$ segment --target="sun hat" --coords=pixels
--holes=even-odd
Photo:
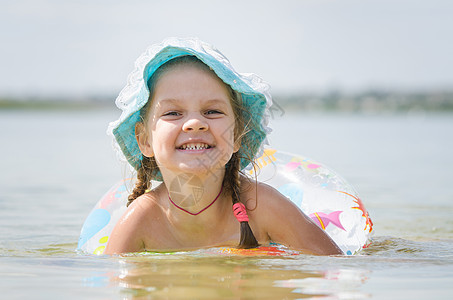
[[[119,119],[110,123],[107,130],[107,134],[114,137],[113,144],[120,159],[128,162],[137,171],[141,166],[142,156],[135,137],[135,125],[140,119],[140,109],[145,106],[149,98],[149,89],[147,82],[155,71],[166,62],[177,57],[190,55],[194,56],[211,68],[222,81],[241,94],[242,98],[242,104],[245,108],[245,119],[248,125],[248,130],[243,138],[239,152],[241,171],[251,163],[248,158],[253,159],[263,151],[263,145],[268,143],[266,136],[272,130],[268,127],[269,115],[269,107],[273,104],[269,91],[269,85],[256,75],[251,73],[239,73],[234,70],[227,58],[212,46],[196,38],[168,38],[161,43],[150,46],[136,61],[134,71],[129,75],[127,84],[120,93],[115,102],[118,108],[122,110]]]

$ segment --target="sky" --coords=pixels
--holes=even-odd
[[[2,0],[0,6],[0,96],[60,96],[115,95],[123,88],[137,58],[149,46],[171,36],[195,36],[213,45],[227,56],[237,71],[257,74],[270,84],[274,93],[289,93],[335,89],[347,90],[382,89],[424,90],[429,89],[453,89],[453,0],[278,0],[235,0],[149,1],[89,0],[75,1],[53,0]]]

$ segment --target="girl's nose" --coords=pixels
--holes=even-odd
[[[201,116],[194,116],[188,118],[183,125],[183,126],[182,130],[186,132],[193,131],[204,131],[208,130],[208,124],[203,120]]]

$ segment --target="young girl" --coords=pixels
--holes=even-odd
[[[126,160],[137,170],[137,182],[129,198],[128,209],[116,225],[110,237],[105,253],[110,254],[144,251],[164,251],[187,250],[222,246],[248,248],[277,243],[311,254],[343,254],[336,244],[298,208],[273,188],[242,175],[241,170],[252,163],[266,138],[268,109],[271,103],[267,85],[254,74],[240,74],[234,71],[226,58],[211,46],[196,39],[177,39],[173,38],[151,47],[137,60],[135,69],[117,100],[117,106],[123,110],[120,119],[110,124],[109,129]],[[163,182],[150,191],[151,180]]]

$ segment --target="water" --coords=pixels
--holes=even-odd
[[[83,221],[100,196],[126,173],[117,162],[108,138],[104,134],[107,122],[119,116],[115,110],[67,111],[0,111],[0,290],[4,299],[49,299],[204,299],[293,299],[306,298],[339,299],[450,299],[453,294],[453,188],[450,182],[453,177],[453,138],[453,114],[400,114],[378,115],[316,114],[286,115],[274,120],[273,146],[281,150],[302,154],[324,163],[335,170],[355,186],[373,218],[375,235],[371,247],[354,257],[319,257],[303,255],[281,257],[224,255],[204,251],[170,254],[156,254],[120,258],[87,256],[74,251]]]

